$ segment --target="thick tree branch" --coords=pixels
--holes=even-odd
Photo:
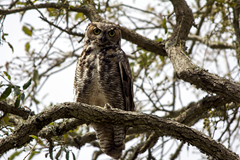
[[[167,56],[164,46],[162,43],[148,39],[149,38],[144,37],[139,34],[124,27],[121,27],[122,37],[128,41],[129,41],[137,45],[142,48],[159,55],[163,56]]]
[[[178,37],[182,40],[186,40],[191,27],[192,27],[194,20],[193,15],[191,9],[190,9],[185,1],[186,0],[170,0],[174,7],[174,11],[176,15],[176,27],[175,25],[173,33],[171,37],[172,38],[176,38],[178,34],[180,36]]]
[[[179,78],[183,79],[184,81],[189,82],[197,87],[209,92],[215,93],[223,97],[227,100],[229,101],[240,102],[240,84],[224,78],[218,76],[210,73],[207,71],[193,64],[186,55],[186,53],[178,46],[172,45],[170,46],[169,47],[167,43],[167,52],[175,70]]]
[[[218,96],[212,96],[208,97],[208,96],[198,102],[194,103],[192,103],[186,108],[182,110],[178,111],[178,113],[170,113],[170,115],[165,116],[165,118],[170,117],[176,117],[174,120],[181,123],[188,125],[192,125],[200,119],[202,114],[207,112],[209,109],[213,108],[217,108],[227,103],[224,99]],[[37,136],[48,139],[54,136],[59,136],[64,134],[71,130],[75,129],[76,127],[85,123],[84,121],[77,119],[71,119],[43,128],[37,135]],[[68,140],[68,144],[71,146],[77,147],[78,148],[82,147],[85,143],[89,143],[92,141],[96,140],[96,137],[95,132],[91,132],[81,136],[81,135],[70,136]],[[148,131],[150,130],[134,128],[130,128],[128,131],[128,135],[133,134],[138,134],[143,133]],[[3,107],[1,108],[6,108],[10,107],[15,109],[15,107],[8,105],[5,103],[0,102],[0,103]],[[178,115],[177,117],[173,115]],[[10,109],[5,109],[8,110]],[[159,134],[158,137],[160,136]]]
[[[201,88],[206,91],[210,92],[215,93],[223,97],[227,100],[230,100],[236,102],[240,102],[240,84],[231,81],[213,74],[211,74],[207,71],[193,64],[185,52],[181,47],[176,45],[177,38],[177,34],[180,33],[179,40],[186,40],[188,34],[192,24],[193,20],[192,12],[184,0],[177,1],[175,0],[171,0],[172,4],[173,4],[177,19],[177,24],[174,29],[174,33],[171,38],[166,44],[166,50],[175,70],[178,77],[189,83],[196,85],[197,88]]]
[[[164,45],[156,41],[154,41],[142,36],[139,34],[124,27],[120,27],[121,29],[122,34],[122,38],[126,39],[126,40],[131,42],[137,45],[142,48],[160,55],[165,56],[167,55],[164,48]],[[106,20],[102,19],[97,12],[93,5],[88,4],[86,7],[88,11],[89,12],[83,12],[90,20],[90,21],[94,22],[95,21],[106,22]]]
[[[214,108],[216,109],[220,107],[225,104],[226,104],[226,102],[223,97],[222,99],[220,96],[208,96],[204,98],[196,103],[193,102],[189,104],[186,108],[179,110],[176,114],[178,115],[174,120],[180,123],[190,126],[194,125],[198,120],[202,118],[203,113],[206,113],[209,109]],[[155,132],[152,137],[154,137],[149,139],[145,142],[144,146],[146,146],[146,144],[150,144],[153,140],[153,142],[157,140],[159,138],[157,137],[163,136],[161,132]],[[169,115],[165,116],[168,117],[169,117]],[[174,114],[173,112],[172,117]],[[171,116],[171,113],[170,114]]]
[[[188,107],[175,113],[170,113],[170,115],[165,116],[165,118],[170,117],[175,117],[175,121],[191,126],[192,125],[200,119],[201,119],[203,114],[207,112],[209,109],[214,108],[216,109],[227,103],[224,99],[218,96],[208,96],[195,103],[192,102]],[[49,127],[43,128],[38,134],[39,137],[46,138],[46,139],[50,138],[54,136],[59,136],[64,134],[71,130],[75,129],[78,126],[84,123],[84,122],[78,119],[71,119],[66,121],[52,125]],[[77,148],[79,148],[86,144],[86,143],[90,143],[92,141],[96,140],[96,136],[95,132],[90,132],[92,133],[87,133],[84,135],[78,135],[70,136],[68,139],[68,145],[73,146]],[[128,131],[127,135],[144,133],[148,131],[150,131],[149,130],[137,128],[130,128]],[[157,138],[162,135],[157,134]],[[174,115],[178,115],[179,116],[174,116]],[[150,142],[145,142],[148,143]]]
[[[221,144],[213,140],[209,137],[194,129],[182,124],[163,118],[158,117],[153,115],[149,115],[141,113],[123,111],[118,109],[105,109],[100,107],[79,103],[72,103],[68,102],[53,106],[53,107],[42,112],[29,118],[23,125],[12,134],[0,140],[0,155],[7,151],[13,148],[22,146],[23,145],[31,140],[31,136],[30,138],[29,135],[35,135],[45,126],[51,122],[61,118],[68,118],[72,117],[77,118],[84,121],[88,124],[93,122],[96,123],[104,123],[123,126],[143,128],[158,131],[163,133],[164,135],[173,137],[177,139],[185,141],[199,148],[203,152],[216,158],[221,159],[240,159],[237,155],[229,150]]]

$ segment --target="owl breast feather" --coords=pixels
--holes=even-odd
[[[96,50],[92,50],[89,54],[85,56],[85,61],[84,59],[82,63],[84,68],[84,73],[82,77],[83,84],[82,89],[83,94],[87,93],[89,97],[87,103],[91,105],[97,105],[103,107],[106,103],[110,103],[111,99],[115,98],[120,100],[120,104],[124,103],[122,99],[122,87],[120,74],[119,70],[118,59],[119,55],[115,52],[114,53],[114,49],[109,48],[105,48],[103,49]]]

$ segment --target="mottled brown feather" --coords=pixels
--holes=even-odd
[[[83,51],[78,60],[75,75],[74,85],[75,91],[76,102],[81,102],[102,107],[107,103],[114,108],[116,108],[128,111],[134,111],[135,108],[133,100],[133,85],[131,71],[127,57],[121,48],[121,32],[118,25],[95,22],[89,24],[86,30],[84,45]],[[120,158],[125,147],[125,139],[127,128],[120,126],[115,126],[98,123],[93,123],[92,125],[96,133],[102,151],[113,158],[116,159]],[[101,30],[100,34],[94,34],[95,29]],[[114,31],[115,35],[111,37],[108,31]],[[104,35],[104,41],[102,40]]]

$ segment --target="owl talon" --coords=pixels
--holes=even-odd
[[[107,102],[104,106],[105,109],[112,109],[113,107],[108,103]]]

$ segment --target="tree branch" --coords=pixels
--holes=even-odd
[[[159,42],[151,40],[147,38],[142,36],[139,34],[124,27],[119,27],[121,28],[122,38],[126,39],[126,40],[131,42],[137,45],[142,48],[160,55],[165,56],[167,55],[165,49],[164,50],[164,45]],[[86,7],[88,11],[87,12],[83,12],[92,22],[96,21],[103,22],[107,22],[107,21],[100,17],[93,5],[88,4]]]
[[[91,106],[86,104],[78,103],[72,103],[68,102],[66,103],[58,104],[38,114],[28,118],[26,122],[12,134],[0,140],[0,155],[7,151],[13,148],[22,146],[28,142],[32,139],[29,135],[35,135],[45,126],[51,122],[61,118],[69,118],[73,117],[85,121],[87,124],[92,123],[105,123],[109,124],[122,126],[142,128],[159,131],[163,133],[164,135],[173,137],[177,139],[185,141],[189,143],[194,146],[198,147],[201,151],[216,158],[221,159],[240,159],[237,155],[229,150],[224,146],[198,131],[187,126],[167,119],[158,117],[153,115],[149,115],[141,113],[123,111],[118,109],[106,109],[96,106]]]
[[[87,123],[83,120],[78,119],[72,118],[74,119],[67,120],[63,122],[52,125],[48,127],[44,128],[37,134],[39,137],[46,138],[46,139],[50,138],[54,136],[58,136],[62,135],[66,133],[70,130],[73,130],[78,127],[78,126]]]
[[[201,43],[202,43],[213,49],[235,49],[235,46],[234,45],[226,44],[228,43],[216,42],[210,42],[209,39],[203,38],[199,36],[195,35],[189,35],[187,39],[189,40],[198,41]]]
[[[202,115],[208,111],[209,109],[214,108],[216,109],[227,103],[224,99],[218,96],[208,96],[195,103],[193,102],[188,106],[182,110],[180,110],[176,113],[170,113],[170,115],[164,116],[164,118],[168,118],[175,117],[175,121],[191,126],[195,124],[198,120],[202,118]],[[47,139],[52,137],[62,135],[66,133],[70,130],[74,129],[78,126],[84,123],[84,122],[78,119],[73,119],[58,123],[50,126],[50,128],[47,127],[42,129],[38,134],[38,136],[42,137]],[[92,141],[96,140],[96,136],[95,132],[90,132],[92,133],[87,133],[84,135],[78,135],[70,136],[68,139],[68,145],[78,148],[82,147],[85,143],[89,143]],[[135,128],[132,128],[128,129],[127,135],[144,133],[150,130],[145,129]],[[157,134],[157,140],[162,135]],[[149,143],[147,139],[146,143]],[[174,115],[178,115],[179,116],[174,116]]]
[[[233,14],[234,16],[233,21],[233,25],[237,39],[238,44],[240,45],[240,32],[239,21],[240,7],[240,0],[236,0],[237,5],[233,8]]]
[[[174,120],[180,123],[190,126],[194,125],[198,120],[202,118],[203,113],[206,113],[209,109],[214,108],[216,109],[220,107],[225,104],[226,104],[226,102],[223,97],[217,96],[208,96],[204,98],[196,103],[190,103],[187,107],[180,110],[176,113],[173,113],[172,115],[177,114],[179,115],[174,119]],[[144,146],[146,146],[151,143],[157,140],[159,138],[157,137],[163,136],[162,133],[163,132],[154,132],[153,136],[152,137],[154,138],[150,138],[145,142]],[[168,114],[166,117],[170,117]],[[171,113],[169,114],[171,115]]]
[[[185,81],[195,85],[197,87],[209,92],[215,93],[223,97],[227,100],[229,101],[240,102],[240,84],[224,78],[218,76],[214,74],[212,74],[205,70],[199,67],[192,63],[186,55],[186,54],[182,49],[180,46],[176,46],[172,45],[168,46],[169,45],[167,44],[172,42],[168,42],[166,45],[168,55],[179,78],[180,78]]]
[[[190,105],[186,108],[182,110],[178,111],[178,113],[170,113],[170,115],[165,116],[165,118],[170,117],[176,117],[174,120],[180,123],[186,124],[191,126],[201,118],[202,118],[203,113],[206,113],[209,109],[214,108],[216,109],[227,103],[224,99],[218,96],[208,96],[195,103],[190,103]],[[73,119],[67,120],[60,123],[55,124],[42,129],[37,135],[37,136],[48,139],[54,136],[59,136],[64,134],[71,130],[75,129],[76,127],[85,123],[84,121],[77,119]],[[92,141],[96,140],[96,137],[95,132],[91,132],[81,136],[77,135],[68,137],[68,144],[75,147],[79,148],[83,146],[84,144],[89,143]],[[130,128],[127,133],[128,135],[133,134],[138,134],[143,133],[148,131],[150,130],[134,128]],[[8,108],[4,110],[9,110],[8,107],[16,109],[16,108],[5,103],[1,102],[0,103],[3,107],[1,108]],[[162,135],[158,134],[158,137]],[[17,111],[16,113],[21,113]],[[178,115],[177,117],[173,115]],[[14,114],[13,112],[10,113]],[[150,142],[145,142],[148,143]]]
[[[17,13],[23,11],[31,10],[36,8],[40,9],[43,8],[47,8],[64,9],[62,8],[68,9],[68,11],[82,12],[84,14],[88,17],[90,21],[95,22],[108,22],[99,16],[99,15],[93,5],[89,4],[86,4],[80,7],[76,7],[70,6],[66,4],[62,5],[59,5],[55,3],[45,3],[43,4],[37,4],[33,6],[28,6],[12,9],[0,9],[0,14],[6,15],[9,14]],[[164,45],[159,42],[151,40],[147,38],[142,36],[139,34],[124,27],[121,27],[122,35],[123,38],[137,45],[142,48],[160,55],[165,56],[167,55],[164,48]]]
[[[64,29],[60,27],[57,25],[56,25],[53,23],[49,21],[44,17],[41,17],[39,18],[46,22],[50,25],[55,26],[53,27],[57,28],[62,31],[70,35],[79,36],[80,37],[84,37],[84,34],[82,33],[72,32],[72,31],[68,29]]]
[[[27,119],[29,115],[34,115],[34,112],[28,111],[23,108],[16,108],[13,106],[9,105],[6,103],[2,101],[0,101],[0,110],[6,113],[10,113],[16,115],[17,115],[23,118],[23,119]]]
[[[206,91],[218,94],[226,99],[231,101],[240,102],[240,84],[231,81],[213,74],[211,74],[207,71],[193,64],[183,49],[179,46],[175,46],[177,32],[180,32],[180,40],[186,40],[187,36],[192,25],[193,20],[193,16],[191,11],[184,0],[177,1],[175,0],[171,0],[172,4],[173,4],[177,19],[177,24],[175,28],[174,27],[174,32],[170,40],[165,43],[166,50],[176,72],[177,76],[185,81],[190,83],[196,85],[197,88],[201,88]],[[182,19],[179,17],[184,17]]]
[[[180,123],[182,123],[186,125],[193,125],[192,122],[194,122],[198,121],[202,114],[208,111],[209,109],[214,108],[216,109],[222,106],[223,105],[224,105],[229,101],[227,101],[223,98],[219,96],[206,96],[206,97],[199,101],[195,104],[190,106],[186,111],[182,112],[179,116],[177,116],[174,120]]]
[[[237,39],[236,44],[236,51],[237,55],[236,56],[238,61],[238,65],[240,65],[240,30],[239,23],[240,7],[240,0],[235,1],[237,2],[237,4],[233,9],[233,25],[235,32],[236,38],[237,36],[236,41]]]
[[[68,8],[70,12],[71,11],[82,12],[86,11],[85,7],[72,7],[74,6],[69,7],[69,5],[65,4],[60,4],[62,5],[55,3],[41,3],[43,4],[30,5],[22,7],[11,9],[0,9],[0,14],[3,15],[7,15],[16,13],[20,13],[20,12],[34,9],[39,8],[37,9],[49,8],[53,8],[57,9]]]
[[[191,9],[190,9],[185,1],[186,0],[170,0],[174,7],[174,11],[176,15],[176,26],[174,27],[173,34],[172,33],[171,39],[176,38],[179,33],[179,38],[182,40],[186,40],[189,33],[191,27],[192,27],[194,20],[193,15]]]
[[[231,98],[232,101],[240,102],[240,85],[231,81],[217,76],[209,73],[206,71],[190,63],[188,57],[182,54],[181,48],[176,49],[175,46],[171,46],[172,42],[168,41],[166,44],[168,55],[171,60],[178,77],[186,81],[196,85],[197,87],[210,92],[218,94],[226,98]],[[179,1],[171,0],[173,4],[177,19],[177,24],[172,35],[173,39],[180,32],[179,39],[186,39],[193,22],[193,17],[191,11],[184,0]],[[106,21],[98,15],[93,5],[89,4],[84,5],[81,7],[70,7],[67,5],[60,5],[53,3],[48,3],[44,4],[40,4],[33,6],[28,6],[20,8],[7,10],[0,10],[0,14],[9,14],[36,8],[58,8],[56,9],[65,8],[69,8],[69,11],[73,11],[80,12],[84,13],[91,21]],[[121,27],[123,38],[147,50],[163,56],[167,54],[166,53],[163,44],[151,40],[123,27]],[[179,25],[182,24],[182,27]]]

